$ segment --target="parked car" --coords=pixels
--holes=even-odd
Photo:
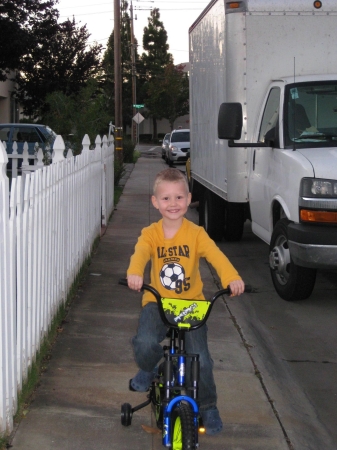
[[[162,158],[165,159],[167,150],[168,148],[170,137],[170,133],[166,133],[164,137],[162,143]]]
[[[30,155],[35,155],[36,144],[45,151],[48,146],[52,151],[52,147],[57,135],[51,128],[45,125],[37,124],[3,123],[5,124],[0,124],[0,140],[6,144],[6,150],[9,155],[13,152],[13,142],[17,142],[18,148],[18,154],[22,154],[24,142],[28,142],[28,151]],[[19,160],[19,166],[21,166],[23,160]],[[11,167],[11,159],[9,162],[9,167]]]
[[[190,129],[178,129],[172,131],[166,154],[166,161],[171,167],[175,163],[182,162],[186,162],[190,156]]]

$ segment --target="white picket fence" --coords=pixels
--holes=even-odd
[[[90,254],[94,240],[100,235],[102,226],[106,224],[114,205],[114,172],[113,168],[114,150],[114,143],[108,144],[107,138],[96,137],[95,150],[89,150],[90,141],[87,134],[82,141],[83,148],[80,155],[73,157],[70,151],[64,159],[64,143],[62,137],[58,136],[54,144],[53,164],[28,172],[23,165],[23,175],[12,179],[9,192],[9,180],[6,174],[7,154],[0,140],[0,433],[13,431],[13,417],[17,408],[17,399],[30,368],[60,306],[65,303],[69,291],[82,265]]]

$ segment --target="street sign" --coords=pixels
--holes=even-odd
[[[133,107],[137,109],[144,108],[144,104],[133,104]]]
[[[140,124],[145,118],[139,113],[137,113],[133,118],[134,121],[138,124]]]

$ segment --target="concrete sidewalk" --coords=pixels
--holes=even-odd
[[[156,450],[162,448],[160,434],[148,434],[141,426],[156,427],[150,406],[135,413],[130,427],[124,428],[120,422],[120,408],[122,403],[129,402],[134,406],[146,400],[146,395],[130,392],[128,388],[128,381],[136,372],[130,341],[136,330],[140,307],[141,295],[118,285],[118,279],[124,276],[135,244],[141,229],[159,218],[158,212],[151,205],[150,198],[154,176],[167,165],[158,157],[140,157],[128,179],[119,203],[92,260],[88,275],[71,306],[67,319],[54,347],[50,362],[27,414],[14,433],[11,444],[13,450]],[[260,384],[249,356],[223,302],[219,299],[209,319],[209,343],[214,362],[214,370],[218,392],[218,405],[224,424],[223,432],[213,437],[200,436],[200,449],[235,450],[288,450],[282,431]],[[212,273],[206,263],[201,264],[206,296],[217,290]],[[196,212],[192,210],[188,212],[188,219],[196,221]]]

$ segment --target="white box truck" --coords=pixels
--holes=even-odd
[[[337,0],[243,0],[236,2],[225,0],[213,0],[190,28],[190,115],[191,149],[190,185],[193,198],[199,201],[199,220],[213,239],[241,240],[245,220],[250,218],[253,232],[270,246],[269,259],[272,279],[276,290],[282,298],[288,301],[307,298],[314,288],[317,269],[337,269]]]

